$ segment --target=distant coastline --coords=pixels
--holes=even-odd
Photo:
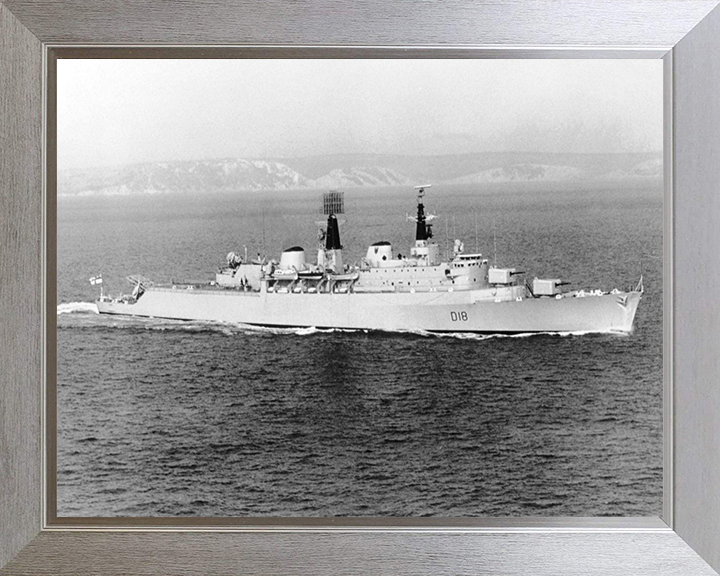
[[[663,153],[571,154],[550,153],[504,152],[426,156],[413,156],[370,154],[342,154],[295,158],[244,159],[240,158],[142,163],[119,166],[58,170],[58,197],[125,196],[159,194],[308,189],[318,189],[413,185],[427,181],[439,184],[471,184],[544,181],[549,182],[642,180],[649,181],[663,178]]]

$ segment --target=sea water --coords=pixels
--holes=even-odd
[[[58,511],[59,516],[535,516],[660,515],[662,501],[662,186],[658,181],[573,185],[544,183],[432,187],[426,196],[426,210],[436,215],[434,234],[443,251],[461,237],[467,252],[481,251],[488,260],[537,276],[567,279],[573,288],[627,289],[643,275],[646,290],[631,334],[547,334],[506,336],[268,328],[96,315],[93,303],[98,291],[87,279],[102,273],[106,293],[128,292],[125,276],[138,273],[158,282],[209,282],[229,251],[278,257],[281,249],[300,244],[314,260],[321,191],[239,192],[235,194],[65,198],[58,199],[57,287]],[[414,238],[415,195],[411,188],[348,189],[340,230],[347,264],[359,261],[372,241],[391,240],[396,252],[407,253]]]

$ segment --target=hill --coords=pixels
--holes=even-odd
[[[206,160],[142,163],[123,166],[58,170],[58,196],[119,195],[220,192],[305,189],[310,188],[342,188],[411,185],[428,182],[439,184],[471,184],[532,181],[553,181],[562,182],[593,179],[617,180],[662,178],[663,171],[662,154],[656,153],[608,154],[486,153],[434,156],[415,156],[360,154],[344,154],[294,158],[245,159],[233,158]]]

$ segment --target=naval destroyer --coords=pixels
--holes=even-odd
[[[102,293],[96,303],[99,313],[184,320],[220,322],[277,327],[301,327],[409,331],[496,333],[571,332],[630,332],[643,291],[642,277],[633,290],[567,290],[569,283],[557,278],[531,278],[514,268],[492,266],[480,253],[466,253],[461,240],[455,240],[452,253],[442,257],[438,244],[433,240],[432,215],[426,213],[424,202],[427,185],[417,187],[416,215],[408,217],[415,222],[415,240],[408,255],[395,254],[392,244],[383,240],[370,245],[360,262],[351,266],[344,263],[337,215],[344,213],[344,197],[342,191],[323,194],[323,212],[328,221],[319,231],[316,261],[311,263],[302,247],[296,246],[284,250],[278,259],[250,259],[231,252],[213,280],[203,284],[160,284],[138,275],[127,277],[134,287],[130,294],[114,298]]]

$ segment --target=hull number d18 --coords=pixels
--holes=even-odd
[[[460,321],[466,321],[468,320],[468,316],[467,312],[461,311],[463,312],[450,312],[451,320],[451,321],[455,322]]]

